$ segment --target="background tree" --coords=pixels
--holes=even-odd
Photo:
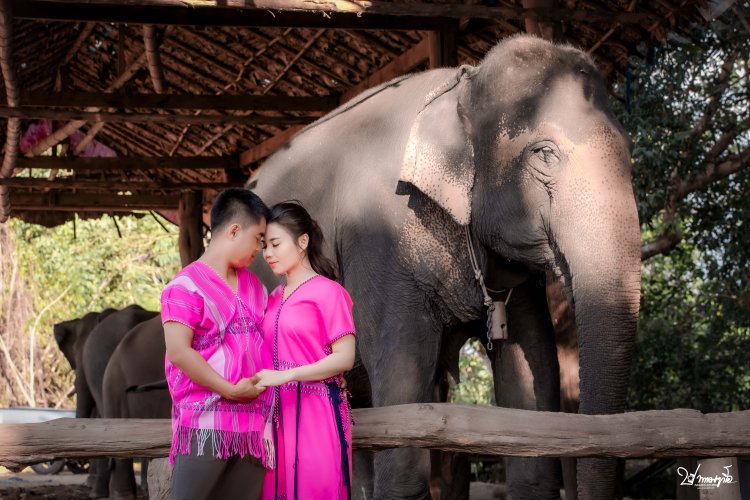
[[[750,27],[748,2],[738,2],[705,30],[696,27],[693,41],[672,37],[670,43],[650,51],[645,59],[632,59],[628,78],[615,89],[622,96],[617,112],[633,139],[634,181],[643,237],[643,284],[641,313],[629,402],[634,409],[689,407],[705,411],[727,411],[750,408],[750,366],[743,360],[750,348],[750,270],[747,250],[750,245],[750,77]]]
[[[67,395],[72,387],[72,372],[53,340],[52,327],[55,323],[82,316],[88,312],[112,307],[120,309],[135,302],[147,309],[159,311],[160,290],[180,268],[177,241],[177,228],[169,224],[163,225],[149,215],[144,216],[110,217],[71,222],[51,229],[15,220],[0,226],[0,340],[0,396],[0,406],[72,406],[73,402]]]

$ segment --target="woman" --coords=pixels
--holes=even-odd
[[[286,275],[286,285],[281,285],[270,295],[263,324],[265,349],[272,361],[273,370],[261,370],[257,387],[275,387],[274,409],[277,468],[265,476],[262,499],[324,499],[351,498],[351,418],[348,403],[343,393],[341,374],[353,367],[355,352],[354,327],[352,315],[352,302],[346,290],[335,281],[334,265],[322,254],[323,236],[317,224],[299,203],[286,202],[275,205],[271,210],[265,235],[264,258],[275,274]]]

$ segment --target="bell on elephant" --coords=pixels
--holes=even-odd
[[[508,340],[507,319],[507,309],[504,301],[493,301],[491,325],[491,338],[494,340]]]

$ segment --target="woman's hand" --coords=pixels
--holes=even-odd
[[[259,379],[256,373],[256,376],[249,378],[243,378],[235,384],[231,385],[224,397],[231,400],[240,401],[251,401],[261,394],[266,388],[259,386]]]
[[[293,381],[293,377],[292,370],[269,370],[265,369],[256,373],[255,377],[258,377],[259,381],[257,382],[258,387],[269,387],[280,386]]]

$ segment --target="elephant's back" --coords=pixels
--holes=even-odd
[[[313,213],[335,208],[340,215],[364,211],[370,214],[383,208],[384,200],[395,195],[402,159],[413,121],[423,105],[425,95],[454,73],[454,69],[441,69],[398,78],[366,92],[328,114],[302,131],[266,161],[256,179],[254,190],[269,204],[288,199],[300,199]]]
[[[164,361],[166,353],[166,347],[164,337],[164,332],[160,317],[154,317],[136,325],[128,331],[113,353],[107,368],[108,373],[110,368],[122,370],[129,385],[140,385],[152,382],[164,375]]]

